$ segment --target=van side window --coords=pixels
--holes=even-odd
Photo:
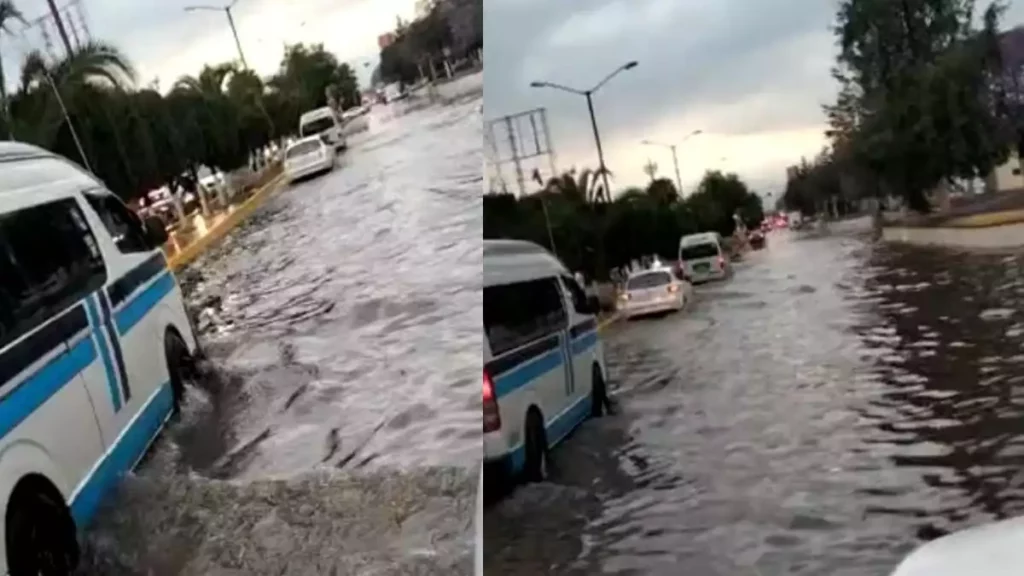
[[[141,222],[137,215],[128,208],[115,196],[111,194],[97,194],[85,193],[84,195],[91,207],[96,211],[108,232],[113,238],[118,249],[123,253],[149,252],[153,249],[147,242]]]
[[[67,199],[0,215],[0,347],[5,346],[53,316],[61,312],[104,284],[106,280],[106,269],[100,253],[78,205],[73,199]]]
[[[485,287],[483,298],[483,312],[485,329],[494,357],[563,329],[567,326],[567,316],[563,304],[563,299],[554,277],[504,285]]]
[[[567,275],[561,277],[563,284],[568,291],[572,299],[575,311],[579,314],[589,314],[592,312],[588,308],[588,300],[585,292],[575,279]]]

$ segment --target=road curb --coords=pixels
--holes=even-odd
[[[263,186],[219,223],[208,231],[207,233],[168,258],[168,267],[175,272],[186,266],[224,237],[257,209],[279,186],[284,179],[283,172]]]
[[[620,313],[616,312],[598,321],[598,326],[597,328],[598,332],[602,332],[622,318],[622,316]]]

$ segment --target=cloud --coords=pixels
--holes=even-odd
[[[769,3],[744,0],[595,0],[580,1],[486,0],[484,6],[485,114],[488,119],[537,107],[546,107],[560,170],[573,165],[596,166],[597,158],[584,98],[551,90],[530,88],[530,81],[547,80],[578,88],[589,88],[622,63],[637,59],[639,66],[616,77],[593,96],[607,164],[621,186],[644,183],[643,165],[650,156],[659,166],[659,176],[673,176],[670,152],[639,145],[644,138],[676,143],[698,128],[705,132],[678,147],[685,188],[694,184],[708,167],[734,170],[750,182],[769,189],[782,188],[786,166],[824,146],[822,105],[834,97],[836,86],[830,75],[835,49],[830,27],[834,18],[834,3],[817,0],[777,0]],[[1006,22],[1016,22],[1024,12],[1024,7],[1010,9]]]
[[[269,75],[277,69],[285,42],[322,42],[343,61],[350,61],[365,85],[378,54],[376,38],[381,33],[394,28],[396,14],[408,19],[414,12],[415,0],[293,0],[287,3],[276,0],[238,0],[232,11],[241,44],[248,64],[260,74]],[[169,87],[180,75],[197,73],[204,63],[216,63],[238,59],[238,51],[225,14],[217,11],[185,12],[188,5],[221,5],[225,0],[163,0],[156,2],[133,0],[84,0],[85,18],[92,37],[117,45],[138,68],[141,84],[158,77],[163,88]],[[22,39],[1,38],[0,43],[8,84],[16,75],[22,59],[30,49],[44,47],[38,28],[34,28]],[[46,3],[42,0],[14,0],[28,18],[47,15]],[[51,27],[54,43],[60,42]],[[361,66],[369,60],[371,67]]]

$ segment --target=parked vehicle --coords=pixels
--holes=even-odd
[[[304,178],[332,171],[336,164],[336,156],[333,150],[318,136],[311,136],[294,142],[288,145],[285,152],[284,171],[289,182],[293,183]]]
[[[88,524],[124,473],[131,471],[183,400],[186,382],[192,379],[199,350],[180,290],[161,249],[168,236],[161,223],[141,220],[99,181],[69,161],[37,147],[12,141],[0,143],[0,420],[0,499],[5,537],[0,538],[0,573],[20,576],[32,574],[69,575],[75,570],[80,550],[76,534]]]
[[[660,267],[633,273],[629,276],[620,295],[618,309],[628,319],[649,315],[658,314],[683,310],[692,297],[692,284],[676,276],[670,268]]]
[[[684,274],[692,283],[698,283],[727,278],[731,275],[732,266],[727,255],[721,235],[715,232],[698,233],[681,237],[679,249],[679,261]]]
[[[520,477],[528,481],[540,481],[546,477],[548,452],[589,416],[600,416],[606,403],[606,368],[603,349],[598,333],[596,297],[589,299],[568,270],[553,256],[536,244],[524,241],[485,240],[483,255],[483,318],[485,330],[483,384],[483,448],[486,475]]]
[[[1007,576],[1020,574],[1020,562],[1024,557],[1020,544],[1024,531],[1024,516],[982,525],[950,534],[927,543],[910,553],[897,567],[891,576],[962,576],[966,575]]]
[[[299,122],[299,135],[304,139],[310,136],[318,136],[328,145],[333,147],[335,151],[344,149],[348,146],[343,127],[343,122],[333,108],[326,106],[301,114]]]

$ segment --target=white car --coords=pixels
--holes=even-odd
[[[692,285],[684,280],[677,278],[670,268],[654,268],[631,274],[628,278],[620,295],[617,308],[627,319],[654,314],[681,311],[692,298]]]
[[[1024,538],[1024,517],[1017,517],[956,532],[927,543],[915,550],[900,563],[891,576],[965,576],[969,575],[1008,576],[1020,574],[1024,553],[1021,543]]]
[[[318,136],[312,136],[290,143],[285,152],[284,169],[287,179],[292,183],[306,177],[332,171],[336,163],[336,156],[334,150],[329,146]]]
[[[678,256],[680,266],[684,275],[693,282],[697,283],[728,278],[732,272],[732,266],[723,246],[723,238],[717,233],[711,232],[683,236],[680,241]]]
[[[134,467],[184,399],[185,384],[193,380],[198,347],[178,284],[161,250],[168,237],[161,223],[141,220],[97,179],[69,161],[37,147],[12,141],[0,143],[0,404],[0,500],[4,521],[0,523],[0,574],[74,574],[81,551],[77,537],[127,472]]]

